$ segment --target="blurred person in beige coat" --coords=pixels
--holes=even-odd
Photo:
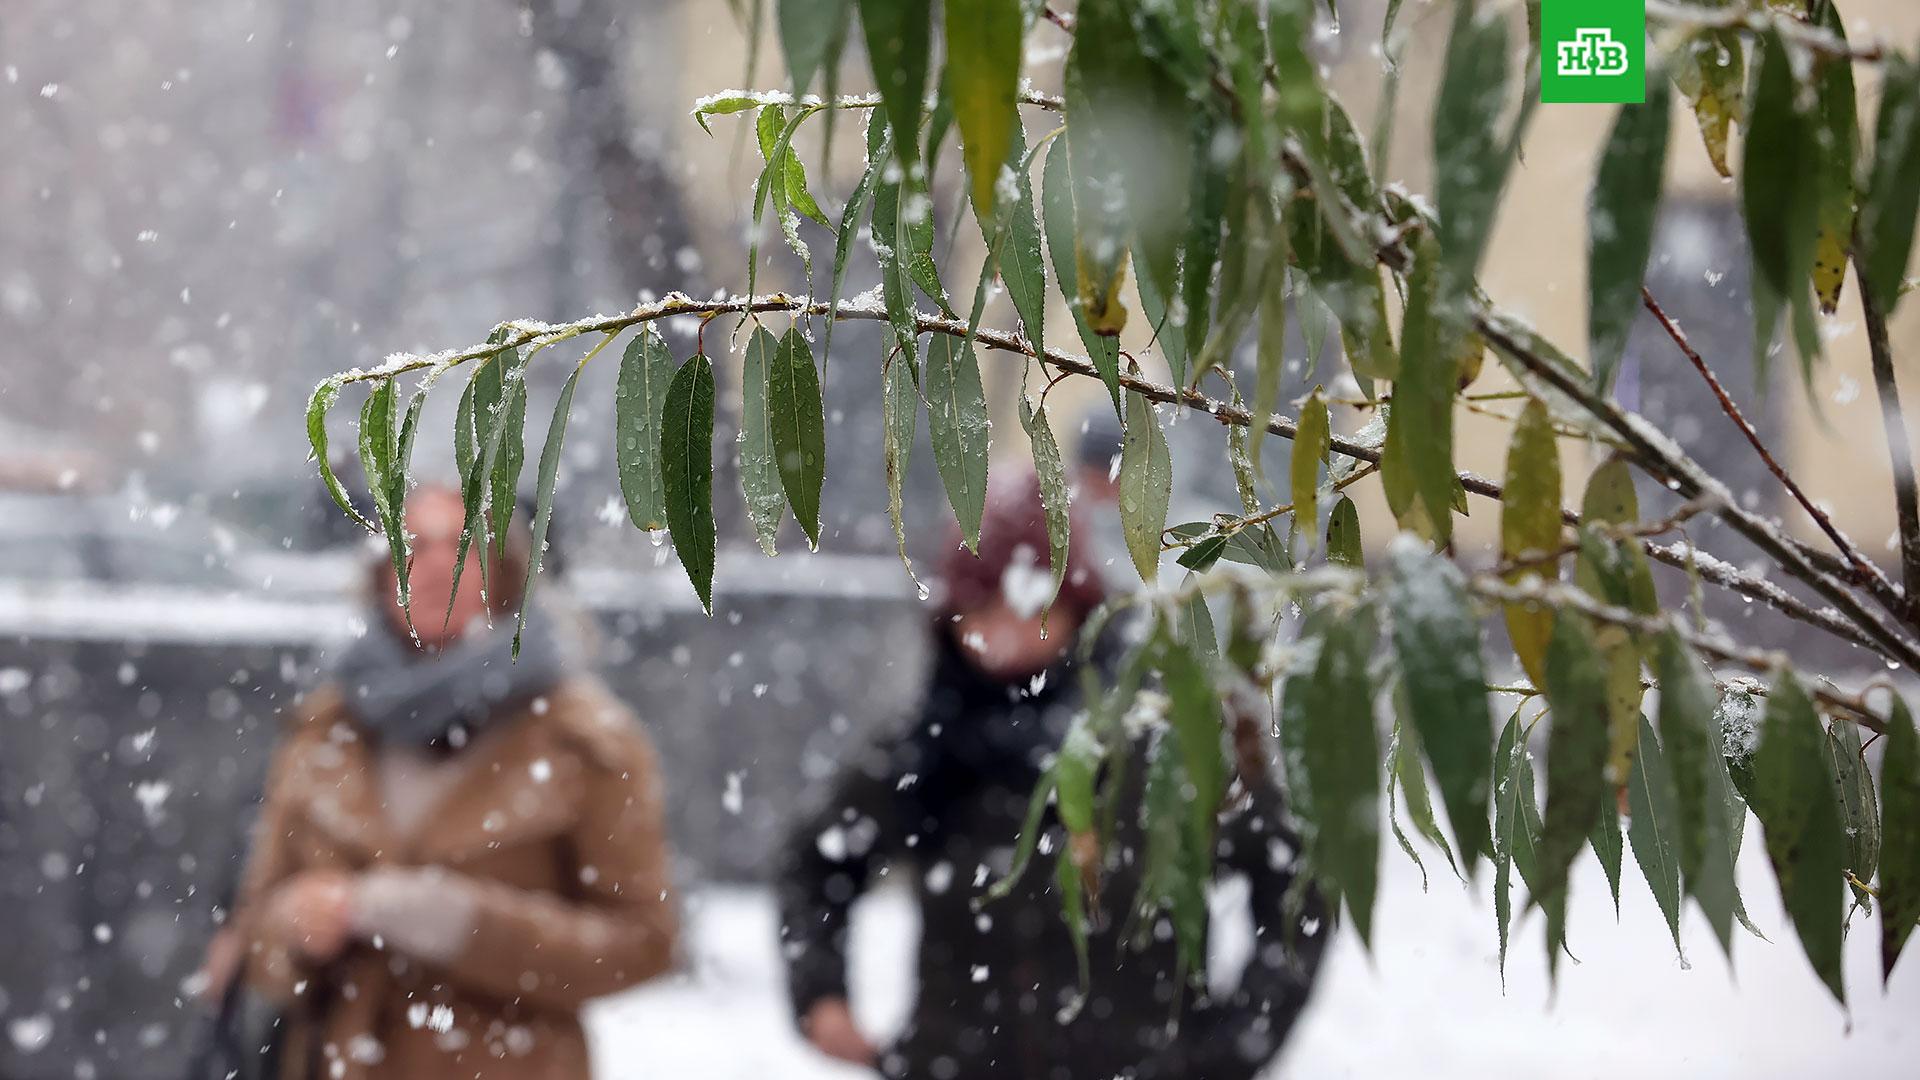
[[[522,524],[490,565],[488,599],[482,600],[478,552],[471,552],[445,625],[463,515],[457,491],[424,486],[410,498],[406,522],[414,538],[410,578],[418,641],[411,638],[394,597],[391,567],[374,570],[377,589],[366,635],[342,655],[330,683],[309,696],[275,757],[233,923],[250,987],[281,1008],[280,1075],[286,1080],[587,1079],[592,1069],[578,1013],[585,1002],[663,974],[673,965],[677,927],[655,752],[630,713],[594,678],[570,668],[553,619],[533,612],[517,662],[509,649],[529,543]]]

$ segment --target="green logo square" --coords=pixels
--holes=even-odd
[[[1645,103],[1646,0],[1543,0],[1541,16],[1541,101],[1547,103]]]

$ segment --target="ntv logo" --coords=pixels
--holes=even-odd
[[[1564,76],[1614,76],[1626,74],[1629,69],[1629,50],[1625,44],[1615,40],[1608,28],[1584,28],[1576,30],[1574,40],[1557,42],[1557,74]]]

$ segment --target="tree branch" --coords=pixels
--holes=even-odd
[[[1859,247],[1856,243],[1856,266],[1861,284],[1858,289],[1870,348],[1872,368],[1884,426],[1892,472],[1899,532],[1904,595],[1907,602],[1902,612],[1910,622],[1917,616],[1914,599],[1920,586],[1920,500],[1917,496],[1913,454],[1901,407],[1886,319],[1877,299],[1865,285],[1864,268],[1858,262]]]
[[[1869,608],[1839,580],[1818,568],[1775,524],[1738,506],[1721,485],[1680,449],[1637,415],[1630,414],[1515,338],[1508,323],[1485,308],[1474,313],[1475,325],[1489,342],[1621,436],[1632,448],[1636,462],[1688,499],[1712,492],[1721,500],[1715,514],[1774,560],[1783,570],[1810,586],[1880,646],[1877,651],[1909,667],[1920,668],[1920,649],[1877,611]]]
[[[1468,589],[1481,597],[1505,603],[1536,603],[1577,611],[1591,618],[1650,636],[1672,631],[1699,653],[1764,674],[1772,674],[1789,665],[1785,653],[1751,648],[1719,637],[1699,633],[1685,626],[1675,615],[1647,616],[1601,602],[1582,590],[1558,583],[1547,583],[1531,577],[1515,584],[1485,573],[1468,579]],[[1877,733],[1885,731],[1886,720],[1866,705],[1863,694],[1842,692],[1820,680],[1810,683],[1810,695],[1830,713],[1841,716]]]
[[[1765,10],[1752,10],[1734,5],[1710,8],[1693,4],[1672,3],[1665,0],[1646,0],[1646,14],[1649,21],[1698,29],[1742,29],[1755,32],[1777,30],[1782,36],[1813,53],[1827,58],[1874,63],[1885,59],[1885,50],[1878,41],[1856,45],[1815,26]]]
[[[1643,304],[1656,318],[1670,338],[1690,362],[1715,396],[1722,410],[1740,430],[1770,471],[1831,540],[1847,565],[1849,579],[1865,587],[1891,612],[1903,618],[1908,617],[1909,605],[1907,597],[1876,564],[1869,559],[1836,527],[1827,513],[1812,501],[1763,443],[1759,435],[1684,332],[1662,307],[1648,289],[1642,286]]]
[[[381,367],[343,372],[322,383],[319,390],[348,383],[386,379],[437,366],[451,367],[488,356],[504,348],[544,347],[575,337],[596,333],[617,333],[639,324],[677,316],[717,317],[721,315],[778,312],[852,320],[887,321],[884,308],[842,303],[836,308],[779,293],[755,298],[722,297],[701,301],[676,293],[617,316],[597,316],[562,324],[511,321],[500,325],[510,332],[504,341],[426,355],[394,354]],[[1766,579],[1745,572],[1704,552],[1642,541],[1648,556],[1671,566],[1697,569],[1701,578],[1774,608],[1782,614],[1896,661],[1900,659],[1832,610],[1816,610]],[[1256,422],[1249,410],[1210,397],[1192,388],[1180,390],[1123,373],[1120,383],[1152,401],[1197,409],[1224,425],[1250,425]],[[974,338],[988,348],[1031,357],[1063,373],[1097,380],[1100,374],[1089,360],[1051,348],[1039,357],[1023,337],[982,326]],[[1355,460],[1378,465],[1382,449],[1335,434],[1330,439],[1331,450]],[[1463,470],[1457,474],[1465,490],[1499,502],[1504,496],[1500,483]],[[916,329],[964,337],[968,329],[964,322],[916,313]],[[1291,440],[1297,431],[1293,419],[1275,414],[1264,419],[1267,431]],[[1566,524],[1578,528],[1579,515],[1563,511]]]

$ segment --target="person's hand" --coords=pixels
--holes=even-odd
[[[352,876],[339,870],[308,870],[295,875],[279,886],[268,899],[265,916],[269,927],[287,948],[310,962],[325,963],[337,957],[346,946],[351,935]]]
[[[205,1005],[216,1006],[222,1001],[228,989],[239,975],[244,961],[245,942],[237,930],[230,923],[217,931],[209,941],[200,967],[187,981],[186,988],[189,993]]]
[[[803,1031],[813,1046],[827,1056],[871,1069],[878,1058],[877,1050],[859,1029],[844,998],[824,998],[811,1006],[802,1021]]]

